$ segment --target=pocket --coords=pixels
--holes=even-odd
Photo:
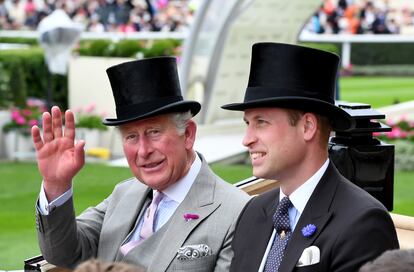
[[[171,265],[171,271],[192,271],[196,272],[209,271],[213,271],[214,269],[216,259],[216,255],[208,255],[210,256],[205,256],[197,259],[189,260],[179,260],[175,258]]]
[[[320,265],[320,263],[316,263],[316,264],[306,266],[296,267],[295,268],[293,271],[298,272],[321,272],[323,271]]]

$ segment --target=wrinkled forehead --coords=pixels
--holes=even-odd
[[[170,114],[160,114],[162,115],[158,115],[138,120],[129,122],[125,124],[120,125],[119,128],[122,131],[132,129],[132,128],[137,129],[145,129],[151,127],[163,127],[172,124],[172,121],[170,117]]]

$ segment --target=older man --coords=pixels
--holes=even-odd
[[[267,272],[282,271],[358,271],[359,267],[388,249],[398,248],[398,241],[393,223],[384,206],[367,193],[344,178],[330,161],[328,155],[328,141],[331,130],[347,130],[353,125],[348,114],[334,105],[335,83],[339,59],[335,54],[300,46],[274,43],[258,43],[253,46],[249,83],[245,95],[244,102],[225,105],[223,109],[244,111],[244,119],[247,127],[243,143],[249,150],[255,176],[279,181],[281,187],[252,199],[246,206],[241,215],[237,225],[233,245],[235,255],[231,267],[231,271],[263,271]]]
[[[119,126],[125,155],[131,170],[135,177],[118,184],[110,196],[95,207],[88,209],[75,219],[72,195],[72,180],[84,164],[84,141],[74,143],[75,135],[74,114],[70,111],[65,112],[65,126],[63,130],[61,112],[58,107],[53,107],[51,113],[43,114],[43,140],[38,127],[33,127],[32,135],[37,153],[38,165],[44,179],[37,207],[37,224],[40,246],[45,259],[54,264],[66,267],[74,267],[80,262],[92,257],[96,257],[105,261],[123,261],[135,264],[149,271],[228,271],[233,254],[230,244],[233,237],[235,221],[248,198],[246,194],[223,181],[212,173],[202,156],[193,150],[196,133],[196,124],[191,118],[200,111],[200,104],[193,101],[184,101],[181,95],[175,59],[170,57],[162,57],[129,62],[112,67],[107,70],[115,101],[117,117],[104,120],[104,125]]]

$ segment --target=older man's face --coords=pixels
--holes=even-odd
[[[175,124],[168,115],[161,115],[121,125],[120,129],[123,143],[124,152],[131,170],[138,179],[152,188],[161,191],[176,182],[186,174],[191,166],[193,153],[192,148],[194,143],[195,133],[195,124],[190,120],[191,125],[187,126],[184,135],[179,135]]]

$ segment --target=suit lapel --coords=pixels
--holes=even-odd
[[[273,225],[273,214],[274,214],[279,201],[279,188],[272,191],[267,195],[262,204],[262,209],[258,211],[262,214],[258,217],[263,219],[261,220],[256,220],[254,228],[255,232],[250,235],[254,236],[254,239],[249,239],[249,243],[253,243],[249,248],[250,252],[243,256],[249,256],[248,264],[249,262],[251,265],[251,270],[258,270],[259,268],[274,228]],[[260,233],[260,235],[256,234]]]
[[[335,168],[330,164],[311,196],[297,224],[290,240],[283,259],[279,269],[281,271],[292,271],[294,268],[302,253],[305,248],[311,246],[315,240],[325,228],[329,221],[332,215],[329,209],[335,194],[338,183],[338,174]],[[301,231],[303,227],[307,226],[309,224],[314,224],[317,228],[316,232],[310,237],[304,237]]]
[[[105,245],[100,248],[100,254],[109,260],[118,259],[120,253],[119,249],[123,242],[128,236],[135,225],[139,214],[143,209],[144,203],[150,190],[151,189],[136,180],[128,190],[113,212],[111,217],[105,225],[107,227],[108,235],[102,235],[102,240],[99,244]]]

